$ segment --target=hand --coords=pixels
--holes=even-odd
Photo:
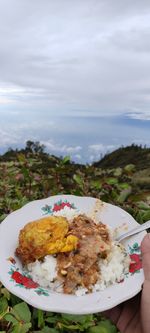
[[[105,312],[105,316],[107,316],[117,327],[121,333],[150,333],[150,234],[147,234],[144,238],[141,245],[142,259],[143,268],[144,272],[145,280],[143,285],[142,292],[133,298],[114,308]]]

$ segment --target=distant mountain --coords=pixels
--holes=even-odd
[[[138,145],[133,144],[131,145],[126,147],[122,147],[116,150],[111,153],[107,154],[100,160],[94,163],[93,162],[93,166],[103,168],[109,168],[124,167],[129,164],[133,164],[136,166],[136,170],[142,170],[148,168],[150,168],[150,148],[138,146]]]
[[[140,146],[134,144],[124,147],[120,147],[120,148],[110,153],[106,154],[103,158],[96,162],[94,162],[92,166],[104,169],[110,169],[120,167],[124,167],[130,164],[134,164],[136,171],[138,171],[146,169],[150,169],[150,148]],[[45,147],[38,142],[39,141],[35,142],[28,140],[24,149],[15,149],[9,148],[7,152],[0,156],[0,162],[15,161],[21,158],[22,153],[26,158],[35,158],[44,163],[45,163],[45,167],[54,167],[60,163],[66,164],[74,166],[75,169],[79,167],[80,169],[84,169],[86,167],[85,165],[76,163],[70,160],[69,156],[64,157],[60,156],[60,157],[49,154],[45,152]]]

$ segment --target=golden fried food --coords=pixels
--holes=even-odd
[[[59,216],[48,216],[50,217],[45,217],[35,221],[30,222],[20,231],[19,238],[19,245],[16,250],[16,255],[19,256],[23,264],[27,264],[33,262],[37,259],[43,258],[45,256],[50,254],[54,254],[60,252],[65,252],[70,251],[76,249],[78,241],[77,237],[73,235],[67,235],[69,229],[69,225],[67,219],[63,217]]]

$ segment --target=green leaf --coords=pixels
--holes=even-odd
[[[61,331],[56,329],[57,328],[52,328],[48,326],[45,326],[42,330],[34,331],[34,333],[58,333]]]
[[[82,327],[78,324],[71,324],[67,325],[69,324],[64,324],[60,322],[59,324],[59,328],[62,329],[63,328],[67,328],[67,332],[69,330],[73,330],[71,331],[76,330],[74,331],[78,330],[83,331],[83,327]]]
[[[118,202],[121,203],[125,202],[131,193],[132,192],[132,188],[130,187],[128,188],[123,190],[120,194],[117,199]]]
[[[20,327],[20,323],[19,323],[14,326],[13,327],[11,331],[11,333],[22,333],[20,331],[21,325]]]
[[[115,169],[114,173],[113,173],[115,177],[118,177],[122,175],[122,168],[119,167]]]
[[[112,185],[118,184],[118,179],[116,178],[110,177],[112,178],[107,178],[106,177],[105,182],[107,182],[107,184]]]
[[[83,180],[80,175],[74,174],[73,177],[74,181],[79,185],[82,187],[83,187]]]
[[[16,318],[17,319],[25,322],[26,323],[30,322],[31,318],[31,313],[28,306],[25,302],[21,302],[23,303],[20,303],[14,306],[11,312]]]
[[[132,173],[135,172],[135,168],[136,169],[134,164],[129,164],[124,167],[124,171],[128,173]]]
[[[38,309],[38,328],[42,328],[45,324],[44,316],[44,312],[42,310]]]
[[[136,203],[139,209],[146,210],[150,210],[150,205],[142,201],[140,201]]]
[[[83,324],[84,323],[88,321],[92,321],[93,320],[93,316],[92,314],[88,315],[76,315],[66,314],[62,314],[62,318],[70,322],[81,323]]]
[[[0,218],[0,222],[1,222],[7,217],[7,213],[6,215],[5,213],[1,215]]]
[[[144,222],[143,215],[143,211],[138,211],[138,213],[136,215],[136,219],[138,223],[142,224]]]
[[[1,291],[4,296],[7,300],[10,300],[10,292],[5,288],[3,288],[2,291]]]
[[[58,319],[57,316],[51,316],[53,317],[49,317],[45,318],[45,321],[48,323],[57,323]]]
[[[63,164],[68,164],[66,163],[70,162],[70,156],[65,156],[62,161]]]
[[[143,218],[144,222],[150,219],[150,209],[148,210],[145,212],[144,211]]]
[[[118,185],[120,189],[127,189],[131,187],[128,183],[119,183]]]
[[[14,324],[14,325],[18,324],[18,320],[11,314],[10,313],[6,314],[4,318],[5,318],[5,320]]]
[[[88,333],[109,333],[105,330],[106,331],[100,331],[101,327],[99,327],[99,324],[98,326],[94,326],[88,329]]]
[[[94,326],[90,328],[89,327],[88,333],[117,333],[117,330],[116,326],[112,324],[109,320],[103,320],[99,323],[97,324],[99,325]]]
[[[21,170],[22,172],[22,173],[26,179],[30,178],[30,173],[28,169],[24,167],[23,166]]]
[[[20,333],[24,333],[29,332],[30,328],[32,327],[31,323],[27,323],[23,324],[20,328]]]
[[[28,323],[24,324],[18,323],[17,325],[13,326],[13,327],[11,331],[11,333],[25,333],[29,332],[30,329],[32,325],[30,324],[32,323]]]
[[[24,154],[23,153],[19,153],[17,156],[19,162],[21,163],[25,163],[26,162],[26,158]]]
[[[26,323],[18,322],[17,318],[16,320],[15,318],[12,314],[8,314],[5,316],[5,320],[11,323],[12,323],[12,328],[11,332],[16,333],[24,333],[28,332],[32,325],[31,323]]]
[[[102,181],[98,180],[92,180],[91,183],[91,187],[97,190],[101,189],[102,185]]]
[[[0,318],[2,318],[5,314],[8,308],[8,302],[6,298],[5,297],[1,297],[0,300]]]
[[[59,333],[60,331],[54,328],[51,328],[47,326],[46,326],[41,330],[37,332],[40,333]]]

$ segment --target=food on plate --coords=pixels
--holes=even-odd
[[[28,270],[34,281],[39,283],[42,287],[48,287],[57,292],[63,292],[67,294],[75,294],[79,296],[94,291],[102,290],[113,283],[122,281],[125,275],[129,270],[130,259],[124,247],[120,244],[114,241],[112,237],[111,232],[107,225],[100,222],[96,222],[92,219],[84,214],[79,215],[67,218],[60,216],[51,216],[35,221],[29,223],[20,231],[19,240],[19,244],[16,250],[16,254]]]
[[[98,258],[106,258],[111,248],[110,239],[108,231],[106,226],[101,223],[97,224],[93,222],[93,220],[83,215],[79,215],[73,219],[73,220],[70,224],[70,233],[78,238],[78,245],[76,250],[66,253],[58,253],[57,259],[58,275],[63,278],[64,284],[63,282],[64,287],[63,288],[65,293],[72,293],[78,285],[83,286],[90,290],[91,286],[97,282],[99,275]]]
[[[45,255],[61,252],[70,251],[76,248],[78,239],[75,236],[67,234],[69,229],[69,223],[65,217],[57,216],[48,216],[50,217],[45,217],[27,224],[25,226],[20,232],[19,237],[19,245],[16,250],[16,254],[21,260],[24,265],[28,263],[33,262],[37,259],[43,258]]]

